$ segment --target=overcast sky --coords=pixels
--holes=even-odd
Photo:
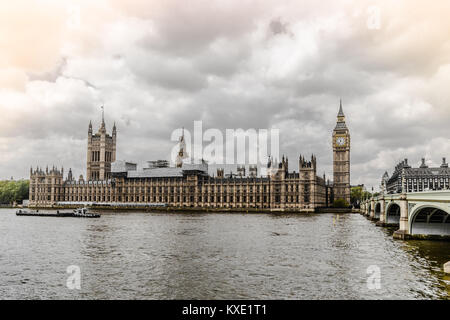
[[[378,186],[383,172],[391,170],[400,159],[407,158],[416,166],[424,156],[432,164],[439,165],[442,157],[450,157],[450,18],[450,2],[446,0],[351,1],[211,0],[105,1],[17,0],[0,3],[0,179],[29,177],[29,167],[52,165],[71,167],[76,175],[85,174],[87,134],[89,119],[97,130],[101,120],[100,105],[105,104],[107,128],[110,132],[114,120],[118,128],[118,159],[141,161],[153,159],[168,159],[174,143],[169,139],[173,130],[182,127],[192,129],[194,120],[202,120],[204,128],[280,129],[280,152],[289,156],[291,170],[298,170],[298,155],[316,153],[320,174],[332,175],[331,137],[341,97],[352,137],[352,183]]]

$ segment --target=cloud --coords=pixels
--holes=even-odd
[[[288,24],[282,22],[280,17],[278,17],[278,18],[271,21],[269,25],[270,29],[270,30],[274,35],[283,34],[290,34],[289,30],[288,29]]]

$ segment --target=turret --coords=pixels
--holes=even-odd
[[[245,165],[240,165],[242,166],[238,166],[237,169],[237,173],[239,177],[245,177],[246,173],[246,170]]]
[[[426,166],[425,158],[422,158],[421,160],[421,164],[420,168],[428,168],[427,164]]]
[[[268,158],[267,168],[271,168],[272,164],[272,159],[270,155]]]
[[[250,177],[257,177],[257,172],[258,170],[256,165],[251,165],[249,168],[249,173]]]
[[[281,164],[281,168],[285,170],[287,173],[288,171],[288,158],[283,155]]]
[[[300,156],[299,163],[299,168],[310,168],[316,170],[317,165],[316,167],[317,162],[316,157],[315,155],[312,155],[310,161],[306,161],[304,157],[302,156]]]

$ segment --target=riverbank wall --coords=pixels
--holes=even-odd
[[[126,211],[161,212],[188,213],[190,212],[195,213],[251,213],[259,214],[257,213],[283,214],[298,214],[331,213],[345,214],[350,213],[357,213],[360,211],[344,208],[316,208],[315,210],[309,209],[302,209],[298,210],[288,209],[283,210],[279,209],[244,208],[215,208],[193,207],[172,207],[156,206],[152,207],[140,206],[114,206],[94,205],[90,205],[89,208],[100,211]],[[77,205],[55,205],[51,207],[32,207],[32,209],[47,210],[76,209],[81,206]]]

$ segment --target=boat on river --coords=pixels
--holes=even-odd
[[[29,210],[31,211],[19,209],[16,213],[17,216],[25,216],[48,217],[65,217],[88,218],[100,218],[101,214],[91,213],[88,208],[79,208],[69,212],[60,212],[58,209],[55,214],[55,212],[35,210]]]

